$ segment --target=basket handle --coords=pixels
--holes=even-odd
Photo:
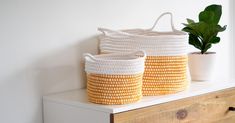
[[[83,55],[85,59],[88,58],[89,58],[94,61],[98,61],[97,60],[94,56],[89,53],[84,53]]]
[[[152,27],[153,28],[148,29],[152,31],[156,26],[158,22],[162,17],[166,15],[170,15],[171,27],[173,32],[179,31],[175,29],[173,22],[173,14],[170,12],[166,12],[162,14],[157,18],[157,19]]]
[[[131,55],[135,55],[140,56],[144,58],[147,56],[146,52],[143,50],[138,50],[138,51],[131,53]]]
[[[105,28],[98,28],[98,31],[102,32],[105,36],[106,35],[109,33],[115,33],[125,35],[131,35],[127,33],[122,31],[113,30]]]

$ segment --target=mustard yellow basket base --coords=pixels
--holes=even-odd
[[[147,87],[143,85],[143,91],[142,89],[143,96],[153,96],[162,95],[171,94],[183,91],[187,89],[189,85],[188,83],[190,82],[186,81],[184,82],[186,83],[178,86],[173,85],[175,86],[165,86],[167,85],[159,86],[160,85],[147,86]]]
[[[90,73],[88,74],[87,75],[87,88],[88,100],[93,103],[102,104],[126,104],[136,102],[142,98],[142,85],[143,73],[131,75],[116,75],[98,74],[94,74]]]
[[[143,80],[143,87],[142,92],[144,96],[152,96],[170,94],[179,92],[184,90],[188,87],[187,72],[187,61],[188,59],[186,55],[184,56],[149,56],[146,58],[145,67],[146,65]]]

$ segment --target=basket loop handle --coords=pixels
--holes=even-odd
[[[113,33],[125,35],[131,35],[127,33],[122,31],[114,30],[109,29],[105,28],[98,28],[98,31],[102,32],[104,35],[108,35],[108,33]]]
[[[131,54],[135,55],[145,58],[147,55],[145,51],[143,50],[139,50]]]
[[[116,31],[105,28],[100,28],[99,26],[98,31],[99,31],[103,33],[105,36],[108,32],[112,32],[111,33],[113,32],[116,33]]]
[[[88,58],[89,58],[94,61],[98,60],[94,57],[94,56],[89,53],[84,53],[83,55],[85,59]]]
[[[157,18],[157,19],[152,27],[153,28],[148,29],[152,31],[156,26],[158,22],[162,17],[166,15],[170,15],[171,27],[173,32],[177,31],[174,26],[173,19],[173,14],[170,12],[166,12],[162,14]]]

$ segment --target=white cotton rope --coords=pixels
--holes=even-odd
[[[144,51],[135,51],[137,52],[121,53],[107,54],[99,55],[95,55],[87,54],[89,53],[84,54],[85,60],[85,71],[88,73],[102,74],[121,75],[130,75],[134,74],[143,73],[144,71],[145,62],[146,54]]]
[[[173,22],[173,20],[172,13],[168,12],[166,12],[159,16],[159,17],[155,22],[152,28],[148,29],[140,29],[118,30],[114,30],[103,28],[99,28],[97,29],[103,33],[104,34],[99,37],[100,41],[100,45],[99,46],[102,53],[126,52],[129,52],[135,50],[143,50],[146,52],[147,56],[176,56],[187,55],[188,34],[184,32],[175,29]],[[156,26],[158,22],[163,16],[169,14],[171,17],[171,25],[172,31],[170,32],[165,32],[153,31],[153,30]]]

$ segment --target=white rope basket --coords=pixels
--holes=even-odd
[[[85,70],[87,74],[87,88],[88,100],[91,102],[101,104],[124,104],[136,102],[142,98],[142,85],[144,69],[146,54],[143,50],[130,53],[119,53],[99,55],[94,56],[90,54],[85,54]]]
[[[90,54],[84,54],[86,62],[85,63],[85,70],[87,73],[106,74],[123,75],[134,74],[143,73],[144,71],[144,67],[146,55],[147,54],[143,51],[135,51],[137,52],[127,53],[120,53],[108,54],[96,55],[94,56]]]
[[[172,13],[169,12],[161,14],[155,22],[152,28],[148,29],[140,29],[118,30],[114,30],[103,28],[99,28],[97,29],[103,33],[104,34],[99,37],[100,41],[100,47],[101,53],[105,53],[126,52],[130,52],[134,50],[145,50],[148,56],[171,56],[186,55],[187,53],[188,34],[184,32],[175,29],[173,22],[173,17]],[[164,15],[170,15],[171,17],[171,25],[172,31],[170,32],[163,32],[153,31],[153,30],[156,26],[158,22]]]
[[[184,32],[175,29],[173,22],[173,18],[172,13],[167,12],[158,17],[152,28],[148,29],[139,29],[119,30],[119,31],[102,28],[97,29],[104,33],[100,37],[100,49],[101,53],[120,53],[131,52],[134,50],[145,50],[147,55],[145,63],[145,69],[143,77],[143,82],[142,91],[143,95],[147,96],[152,95],[158,95],[174,93],[185,90],[189,85],[188,81],[187,72],[187,58],[188,34]],[[163,32],[153,31],[158,22],[164,15],[171,15],[171,24],[172,32]]]

